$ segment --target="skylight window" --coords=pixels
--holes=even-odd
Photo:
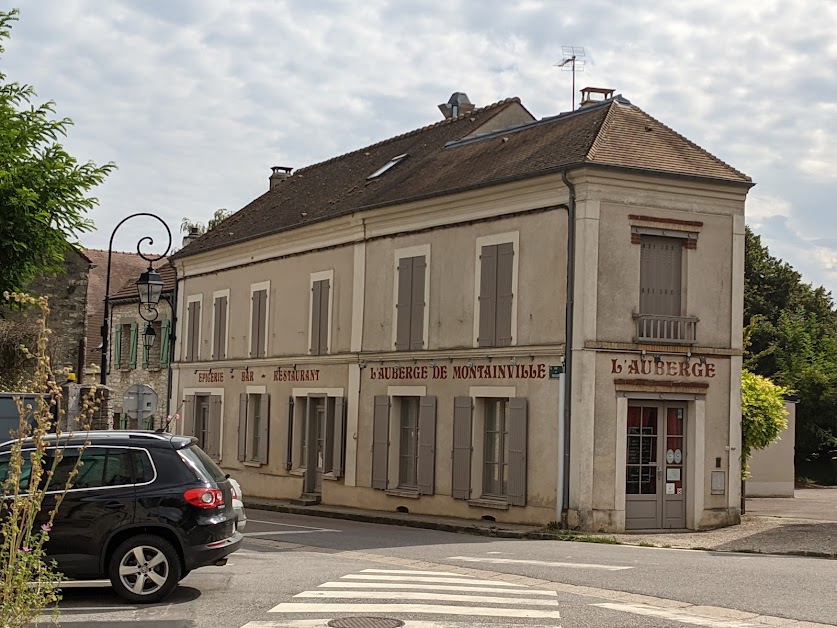
[[[397,164],[404,160],[408,155],[405,153],[392,158],[392,159],[380,168],[367,177],[368,180],[370,180],[378,177],[389,170]]]

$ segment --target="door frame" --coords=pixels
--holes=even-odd
[[[667,403],[682,403],[686,409],[686,425],[685,484],[685,523],[687,529],[699,529],[704,509],[704,495],[705,477],[708,473],[705,458],[705,417],[706,395],[698,393],[671,393],[650,389],[646,391],[619,391],[616,398],[615,445],[614,500],[615,528],[620,531],[625,529],[627,442],[627,418],[629,402],[661,401]]]

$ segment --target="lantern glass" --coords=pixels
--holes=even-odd
[[[143,345],[147,353],[150,351],[155,341],[156,333],[151,323],[147,323],[142,339]]]
[[[162,291],[163,285],[163,281],[160,275],[153,268],[149,267],[148,270],[141,274],[136,284],[141,304],[149,311],[153,309],[158,304]]]

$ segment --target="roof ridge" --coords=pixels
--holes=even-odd
[[[371,144],[304,167],[297,170],[294,174],[304,173],[309,170],[344,158],[350,155],[370,150],[395,141],[419,134],[446,124],[451,124],[460,121],[465,118],[494,109],[498,110],[503,106],[514,103],[522,104],[519,97],[510,97],[470,111],[462,113],[457,116],[441,120],[436,122]]]
[[[139,253],[128,251],[116,251],[118,250],[108,251],[108,250],[89,247],[82,247],[82,251],[89,252],[109,253],[123,255],[129,255],[139,257]]]
[[[720,165],[728,169],[746,181],[752,182],[752,178],[732,166],[709,151],[690,140],[667,125],[658,120],[640,108],[636,107],[637,111],[648,119],[659,125],[686,143],[704,154]]]

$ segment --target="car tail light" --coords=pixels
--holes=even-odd
[[[222,490],[211,488],[195,488],[187,490],[184,494],[184,498],[191,504],[200,508],[209,509],[218,507],[224,505],[224,498]]]
[[[234,499],[238,499],[238,495],[236,490],[234,486],[231,486],[231,491],[233,500]]]

